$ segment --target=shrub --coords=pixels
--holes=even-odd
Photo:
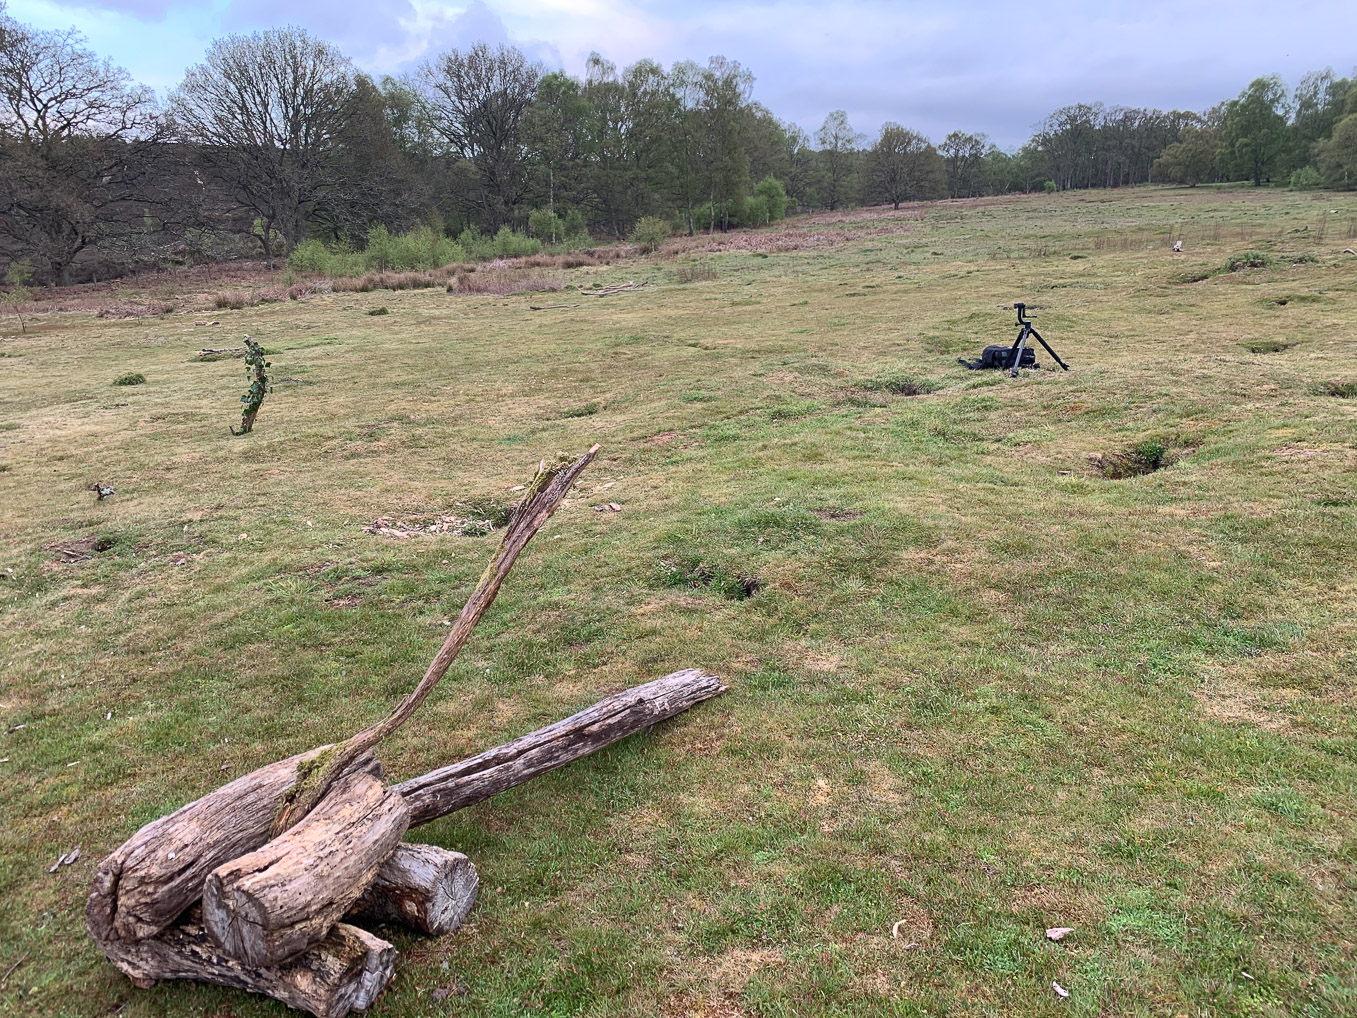
[[[227,291],[215,295],[214,304],[218,310],[233,309],[238,310],[257,302],[250,295],[243,291]]]
[[[146,384],[146,378],[142,373],[134,372],[130,372],[120,375],[111,383],[116,386],[131,386]]]
[[[640,219],[632,230],[628,240],[637,245],[642,253],[649,253],[657,250],[670,235],[670,226],[666,221],[658,217],[646,216]]]
[[[1046,180],[1043,185],[1043,190],[1047,193],[1054,193],[1058,191],[1058,186],[1053,180]]]
[[[770,175],[762,179],[755,187],[755,200],[762,200],[762,210],[767,222],[777,222],[784,219],[790,200],[781,181]]]
[[[1290,178],[1289,187],[1293,190],[1313,190],[1321,187],[1322,179],[1318,170],[1312,166],[1305,166],[1294,171]]]
[[[528,226],[528,233],[543,243],[555,244],[566,236],[564,224],[561,218],[549,209],[534,209],[529,213]]]
[[[388,308],[384,306],[379,306],[366,312],[368,316],[384,316],[389,314]]]
[[[588,233],[587,224],[582,212],[577,208],[568,209],[563,219],[563,229],[566,237],[584,237],[587,242],[583,247],[593,242]]]

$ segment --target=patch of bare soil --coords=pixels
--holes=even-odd
[[[44,550],[52,552],[57,561],[72,563],[87,560],[97,553],[109,550],[115,543],[113,538],[89,535],[78,539],[53,543],[45,546]]]

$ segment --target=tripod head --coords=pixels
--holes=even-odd
[[[1026,304],[1022,302],[1017,302],[1012,306],[1017,312],[1018,321],[1015,325],[1020,326],[1027,324],[1028,319],[1025,315]]]

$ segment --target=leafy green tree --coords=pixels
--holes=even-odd
[[[1217,174],[1223,145],[1217,133],[1209,127],[1197,127],[1189,126],[1182,129],[1178,141],[1166,147],[1154,164],[1153,175],[1154,179],[1195,186],[1202,181],[1211,179]]]
[[[589,109],[582,95],[579,82],[563,72],[551,72],[538,81],[536,97],[524,117],[524,142],[532,158],[536,193],[545,195],[547,211],[554,214],[557,200],[578,201],[583,193],[583,171],[582,146]]]
[[[1251,178],[1256,187],[1281,167],[1288,148],[1289,136],[1286,108],[1287,91],[1279,75],[1256,78],[1237,98],[1226,102],[1221,134],[1225,149],[1225,158],[1232,173]]]
[[[767,222],[778,222],[784,218],[790,201],[785,188],[781,181],[771,175],[763,178],[755,187],[755,196],[763,202],[767,217]]]
[[[937,148],[944,161],[949,193],[952,198],[971,197],[981,193],[980,172],[983,160],[992,147],[987,136],[982,133],[970,134],[959,131],[952,131]]]
[[[851,127],[845,111],[837,110],[829,114],[816,133],[816,141],[819,146],[819,157],[822,169],[822,197],[826,208],[833,210],[852,203],[857,197],[858,170],[860,161],[860,146],[865,137]]]
[[[1347,189],[1357,187],[1357,112],[1346,116],[1335,125],[1330,137],[1316,146],[1318,168],[1328,182],[1333,186]]]
[[[875,200],[891,203],[896,210],[903,201],[931,200],[946,197],[949,192],[944,161],[925,136],[888,121],[867,156],[869,194]]]

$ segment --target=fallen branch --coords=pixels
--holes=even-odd
[[[245,356],[245,347],[237,347],[235,348],[204,348],[199,350],[196,356],[198,360],[207,361],[226,359]]]
[[[649,286],[651,282],[647,281],[638,284],[634,280],[627,283],[601,287],[593,290],[580,290],[579,294],[591,296],[602,296],[639,291]]]
[[[557,304],[540,306],[530,305],[530,310],[537,311],[560,309],[575,308],[580,306],[577,302],[570,304]]]
[[[718,678],[697,669],[687,669],[615,694],[570,717],[478,755],[393,786],[405,799],[410,809],[410,827],[417,827],[476,803],[592,753],[677,714],[727,690]]]

